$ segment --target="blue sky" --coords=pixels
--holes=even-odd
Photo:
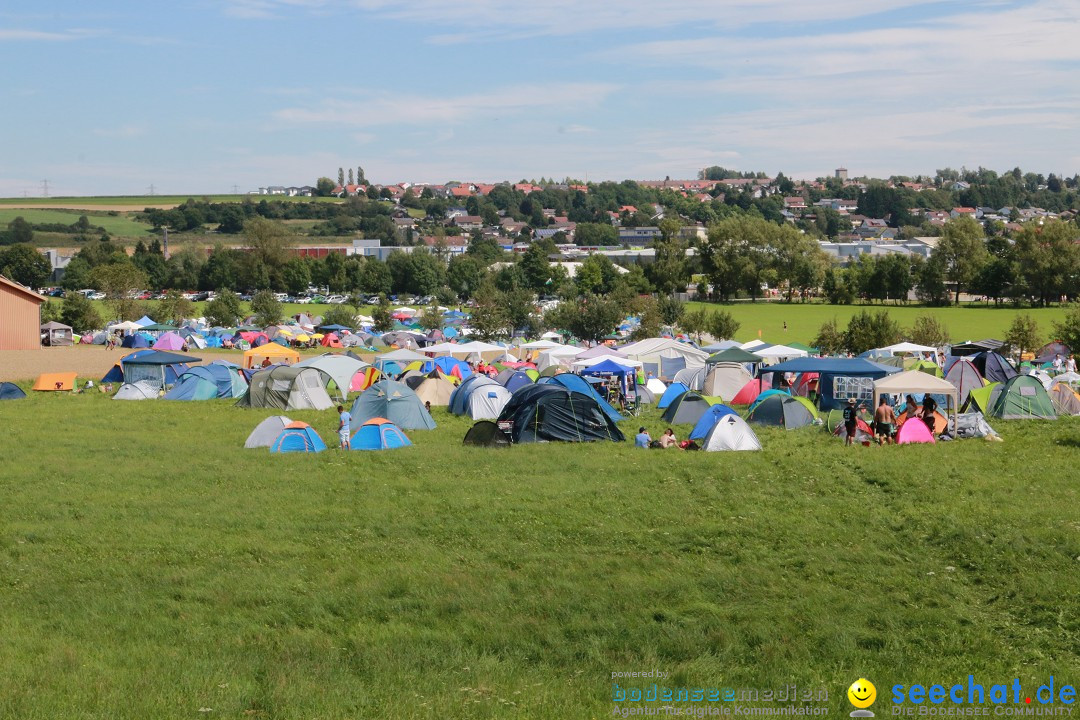
[[[916,174],[965,165],[1071,175],[1080,170],[1080,4],[1074,0],[891,0],[885,4],[859,0],[619,0],[412,0],[179,0],[157,3],[79,0],[0,10],[0,91],[7,107],[0,117],[0,196],[40,195],[46,177],[53,195],[144,194],[152,183],[158,193],[219,193],[271,184],[313,184],[318,175],[336,176],[337,168],[362,165],[372,182],[490,181],[545,177],[603,179],[689,178],[708,164],[812,178],[846,165],[853,175]]]

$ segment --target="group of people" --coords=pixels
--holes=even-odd
[[[889,403],[887,396],[881,395],[871,428],[878,445],[895,443],[899,425],[895,410]],[[937,434],[937,403],[930,395],[925,396],[921,408],[913,396],[909,394],[905,398],[905,403],[903,412],[904,422],[917,419],[921,420],[932,434]],[[865,406],[859,406],[854,398],[849,398],[843,412],[846,437],[845,444],[850,445],[854,443],[858,422],[858,410]]]
[[[667,428],[658,440],[653,440],[650,434],[644,426],[641,426],[635,438],[635,445],[637,448],[650,449],[666,449],[674,447],[685,450],[690,449],[698,449],[697,445],[691,440],[678,441],[672,428]]]

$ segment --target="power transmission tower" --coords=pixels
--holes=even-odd
[[[49,189],[48,185],[49,181],[45,178],[42,182],[43,197],[49,197]]]
[[[233,194],[239,194],[239,190],[238,185],[234,184],[232,187],[233,191]]]
[[[155,195],[155,185],[152,183],[148,188],[150,197]]]

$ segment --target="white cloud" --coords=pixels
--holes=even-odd
[[[73,29],[58,31],[46,31],[26,29],[6,29],[0,28],[0,41],[38,41],[59,42],[77,40],[101,34],[97,31],[84,29]]]
[[[595,105],[619,88],[615,85],[600,83],[564,83],[544,85],[519,85],[489,92],[445,97],[381,93],[359,100],[328,99],[316,106],[287,108],[276,111],[273,117],[288,123],[359,127],[372,127],[390,125],[435,125],[456,123],[479,117],[495,118],[543,109],[572,108]]]
[[[239,17],[273,17],[296,8],[327,13],[353,8],[391,19],[442,28],[462,28],[461,32],[445,32],[432,37],[436,42],[455,43],[496,39],[504,40],[532,36],[564,36],[632,29],[658,29],[682,26],[730,28],[754,24],[799,23],[849,19],[874,15],[884,10],[880,5],[859,0],[818,0],[809,4],[787,0],[682,0],[677,3],[658,4],[653,0],[535,0],[531,2],[507,2],[503,0],[414,0],[406,4],[393,0],[230,0],[226,6],[226,13]],[[893,11],[920,5],[936,4],[939,0],[892,0],[886,10]]]

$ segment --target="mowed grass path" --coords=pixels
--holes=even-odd
[[[687,309],[702,307],[730,312],[741,325],[736,338],[745,341],[759,337],[765,341],[775,344],[794,342],[810,344],[822,324],[834,318],[842,331],[852,315],[864,310],[874,313],[884,310],[904,328],[910,328],[919,315],[928,314],[937,317],[948,329],[953,342],[991,338],[1003,338],[1017,314],[1029,314],[1036,319],[1044,339],[1050,339],[1053,322],[1063,320],[1065,312],[1062,307],[1040,308],[1017,308],[1010,306],[995,307],[976,304],[967,304],[957,307],[932,308],[914,304],[904,305],[830,305],[817,303],[745,302],[722,304],[690,302]]]
[[[588,718],[611,714],[611,672],[661,669],[669,685],[828,688],[832,713],[849,711],[842,692],[857,676],[871,677],[884,701],[892,683],[960,681],[970,672],[990,683],[1018,677],[1032,689],[1050,677],[1075,684],[1080,668],[1080,542],[1076,469],[1080,460],[1080,421],[998,424],[1007,442],[963,441],[931,447],[846,448],[819,430],[763,431],[764,453],[642,452],[629,444],[521,446],[497,452],[461,447],[469,422],[436,410],[437,431],[411,433],[415,447],[391,452],[277,456],[241,447],[250,429],[270,412],[235,409],[230,403],[114,402],[101,395],[36,394],[27,400],[0,403],[0,422],[7,432],[0,493],[0,718]],[[299,412],[328,440],[333,440],[333,413]],[[654,412],[645,422],[656,435],[665,426]],[[629,436],[639,421],[622,423]]]

